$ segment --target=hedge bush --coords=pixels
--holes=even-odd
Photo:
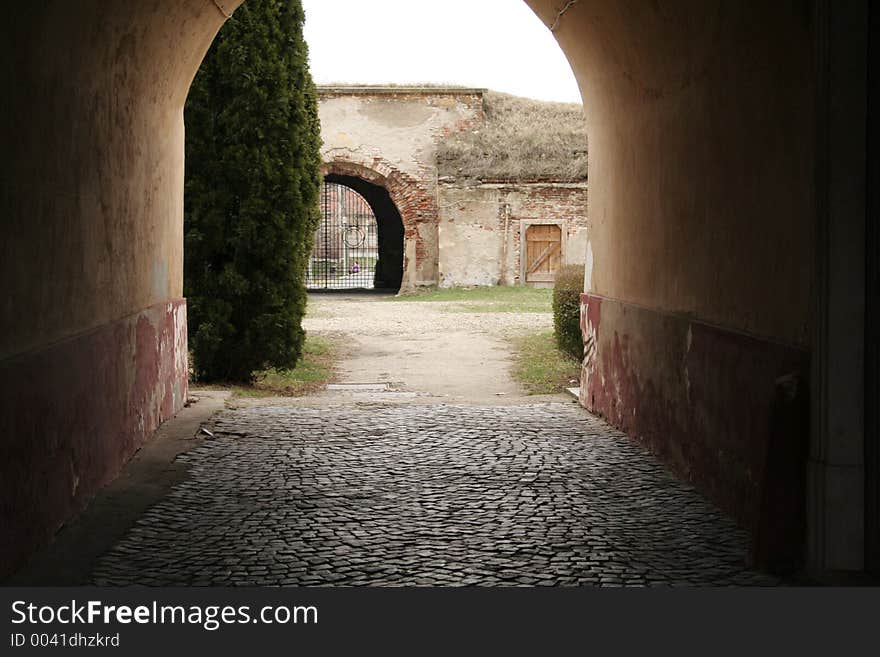
[[[580,329],[580,295],[583,291],[584,273],[584,267],[577,265],[567,265],[560,268],[557,272],[553,293],[552,303],[554,319],[554,335],[557,346],[564,353],[579,361],[583,355],[583,344]]]
[[[248,381],[255,371],[270,367],[292,370],[301,354],[304,337],[301,321],[306,306],[305,275],[315,227],[319,219],[320,141],[316,88],[309,73],[306,42],[303,37],[304,15],[300,0],[249,0],[237,10],[216,38],[195,79],[186,104],[185,259],[185,293],[188,299],[188,333],[194,356],[194,374],[199,381]]]

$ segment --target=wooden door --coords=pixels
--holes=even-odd
[[[526,248],[525,283],[530,284],[552,284],[555,280],[556,274],[561,258],[561,228],[556,225],[532,225],[526,229]]]

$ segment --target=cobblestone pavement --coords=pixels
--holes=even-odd
[[[121,542],[102,559],[92,578],[95,584],[204,585],[772,585],[777,581],[744,568],[746,536],[687,485],[677,481],[652,458],[622,435],[569,402],[507,406],[367,405],[327,408],[269,405],[226,411],[215,419],[216,439],[203,442],[182,456],[191,468],[189,477],[142,517]]]

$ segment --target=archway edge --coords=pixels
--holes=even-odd
[[[398,292],[401,287],[404,271],[404,226],[401,213],[385,186],[364,177],[341,173],[327,172],[324,176],[324,184],[335,184],[356,193],[370,209],[376,225],[377,253],[373,282],[376,289]],[[316,248],[327,243],[316,232]],[[326,209],[322,222],[329,221]]]
[[[338,157],[322,162],[321,169],[322,176],[333,175],[338,175],[358,178],[387,189],[391,184],[396,172],[390,164],[380,158],[375,158],[370,161],[359,158],[353,154],[343,157]]]
[[[404,230],[403,276],[400,289],[404,291],[427,285],[436,285],[438,273],[436,222],[437,213],[436,198],[421,182],[400,171],[390,162],[377,156],[367,158],[353,153],[347,153],[343,156],[337,154],[322,163],[321,172],[323,176],[334,175],[356,178],[385,189],[400,215]]]
[[[746,522],[753,516],[772,405],[771,391],[778,375],[803,369],[811,350],[810,286],[823,281],[815,277],[817,125],[827,128],[816,116],[814,46],[823,45],[829,17],[811,18],[806,4],[781,2],[728,4],[708,49],[694,47],[689,34],[714,35],[715,3],[683,2],[674,10],[641,0],[526,1],[556,36],[578,79],[588,112],[591,168],[590,214],[591,293],[585,300],[596,340],[596,410],[666,454],[708,494]],[[0,130],[11,164],[0,198],[6,223],[0,268],[8,287],[3,316],[0,421],[9,455],[0,490],[21,518],[2,517],[14,549],[1,554],[1,564],[12,564],[100,487],[164,416],[176,410],[185,396],[185,311],[180,295],[182,254],[183,100],[209,42],[241,0],[168,0],[159,12],[152,4],[90,0],[75,4],[44,1],[11,5],[6,31],[5,108],[11,118]],[[841,532],[841,549],[829,552],[828,566],[858,567],[861,555]],[[831,454],[855,474],[845,481],[857,484],[860,440]],[[714,376],[730,363],[764,363],[761,369],[737,368],[739,378]],[[838,85],[859,91],[847,63]],[[417,219],[437,209],[426,197]],[[854,491],[846,508],[859,509],[861,492]],[[860,99],[845,96],[837,103],[858,108]],[[107,439],[96,451],[94,436]]]

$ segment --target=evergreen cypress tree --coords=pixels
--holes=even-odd
[[[314,232],[319,219],[318,200],[320,185],[320,137],[316,90],[308,69],[307,50],[302,31],[304,16],[300,0],[247,0],[223,27],[208,53],[192,85],[186,105],[185,292],[188,299],[188,332],[199,380],[248,381],[255,371],[268,366],[293,367],[300,356],[304,335],[301,323],[306,301],[304,278]]]

